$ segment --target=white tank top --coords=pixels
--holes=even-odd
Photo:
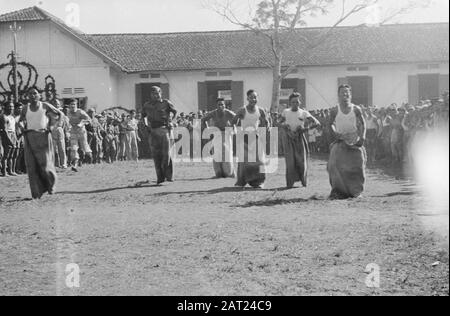
[[[16,121],[14,117],[10,115],[8,116],[4,116],[5,122],[5,131],[8,132],[15,132],[16,130]]]
[[[32,111],[28,105],[28,107],[26,115],[27,127],[28,130],[43,130],[48,128],[48,124],[49,122],[48,118],[46,114],[46,111],[42,102],[38,102],[38,110],[35,112]]]
[[[244,118],[241,121],[242,128],[247,131],[256,131],[258,128],[260,124],[260,119],[261,115],[260,110],[258,106],[256,106],[255,109],[255,113],[249,113],[246,106],[245,109],[246,113]]]
[[[354,109],[354,104],[353,106],[352,104],[350,113],[346,114],[344,114],[341,110],[339,105],[338,108],[338,113],[336,119],[336,129],[337,133],[342,134],[351,134],[356,133],[358,132],[356,115]]]
[[[367,127],[368,131],[370,129],[377,129],[377,122],[376,118],[368,118],[367,121]]]

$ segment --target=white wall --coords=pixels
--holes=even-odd
[[[50,22],[24,22],[17,24],[22,27],[17,36],[17,48],[19,56],[19,61],[25,61],[36,67],[39,77],[37,85],[41,88],[45,86],[44,81],[45,77],[50,74],[55,78],[57,90],[60,98],[88,97],[88,105],[101,109],[111,105],[111,82],[109,66],[102,59],[78,42],[71,36],[60,30]],[[0,24],[0,64],[8,62],[6,58],[13,48],[13,39],[8,23]],[[85,94],[61,94],[64,88],[85,88]],[[1,71],[0,80],[5,81],[6,71]],[[27,70],[23,70],[22,74],[27,74]]]
[[[170,98],[180,112],[186,112],[197,111],[199,103],[198,98],[198,82],[221,80],[244,81],[244,93],[250,89],[256,89],[259,93],[259,102],[262,107],[270,108],[271,98],[271,70],[233,70],[233,75],[230,77],[207,77],[204,71],[180,72],[164,72],[159,79],[141,79],[139,74],[122,74],[120,79],[119,88],[119,105],[129,108],[136,108],[135,85],[141,83],[149,83],[154,82],[169,83],[170,87]]]
[[[272,85],[272,75],[270,70],[258,69],[233,70],[231,77],[206,77],[205,71],[182,71],[161,73],[161,79],[141,79],[139,74],[128,74],[115,71],[101,58],[79,43],[72,37],[61,31],[51,22],[27,22],[18,24],[23,28],[18,35],[18,49],[20,60],[29,62],[36,67],[40,76],[38,86],[43,87],[45,77],[49,74],[54,75],[59,95],[64,98],[88,96],[88,104],[100,110],[114,106],[121,106],[132,109],[136,107],[135,84],[142,83],[161,82],[170,84],[170,98],[181,112],[198,111],[198,82],[221,80],[244,81],[244,93],[250,89],[258,90],[260,106],[270,108]],[[393,102],[400,103],[408,101],[408,76],[423,73],[432,73],[449,74],[449,62],[440,65],[440,69],[427,71],[419,70],[416,64],[370,65],[368,71],[360,72],[349,72],[346,65],[327,67],[307,67],[300,69],[297,74],[292,74],[287,78],[298,78],[306,80],[306,101],[309,109],[328,108],[337,104],[337,94],[338,78],[350,76],[373,76],[373,103],[378,106],[386,106]],[[0,63],[6,63],[6,57],[12,49],[12,35],[7,24],[0,24]],[[84,88],[87,93],[78,95],[70,94],[62,95],[63,88]],[[6,73],[2,72],[0,78],[4,81]]]
[[[119,106],[119,95],[121,91],[119,90],[120,78],[121,74],[118,72],[110,68],[109,71],[110,84],[108,89],[109,91],[108,105],[107,103],[102,109],[108,108],[111,107]]]
[[[297,74],[293,74],[287,77],[305,79],[306,83],[306,102],[309,110],[333,107],[337,104],[338,100],[337,94],[338,78],[350,76],[373,76],[373,104],[381,107],[386,106],[394,102],[400,104],[408,101],[408,76],[427,72],[449,74],[449,63],[442,63],[439,70],[422,71],[417,68],[418,64],[370,65],[368,71],[358,72],[347,71],[347,66],[317,67],[308,67],[300,69]],[[119,85],[119,105],[129,108],[135,108],[135,85],[139,83],[160,82],[170,84],[170,98],[181,112],[198,111],[198,90],[197,83],[206,81],[221,80],[244,81],[244,93],[250,89],[256,89],[259,94],[259,104],[266,108],[270,108],[272,85],[272,75],[270,70],[257,70],[233,70],[232,77],[206,77],[205,71],[179,72],[165,72],[160,79],[141,79],[138,74],[121,74]]]
[[[449,74],[449,63],[441,63],[439,69],[433,70],[418,70],[418,64],[369,65],[369,71],[355,72],[347,71],[347,66],[324,67],[304,68],[299,70],[298,77],[306,79],[306,97],[309,110],[324,108],[336,105],[338,101],[337,92],[338,82],[338,78],[354,76],[369,76],[373,78],[373,104],[379,107],[384,107],[394,103],[400,104],[404,102],[408,102],[408,76],[426,73],[432,73]]]

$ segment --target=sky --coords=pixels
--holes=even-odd
[[[107,33],[157,33],[227,30],[241,29],[238,26],[231,24],[208,7],[208,0],[0,0],[0,14],[9,12],[33,6],[39,6],[69,23],[70,26],[75,27],[88,34]],[[398,18],[392,22],[411,23],[449,22],[449,0],[429,0],[432,4],[426,8],[417,9],[407,15]],[[335,6],[327,16],[308,19],[308,26],[328,26],[334,24],[338,17],[340,10]],[[242,21],[248,18],[252,7],[261,0],[235,0],[235,11]],[[372,9],[355,16],[348,20],[344,25],[355,25],[378,20],[373,12],[378,12]],[[392,7],[408,0],[382,0],[382,8],[387,6]],[[346,0],[350,2],[357,0]]]

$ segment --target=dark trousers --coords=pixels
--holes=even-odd
[[[160,183],[173,180],[173,163],[171,155],[171,146],[170,131],[166,128],[159,128],[151,130],[151,148],[154,160],[157,177],[157,182]]]

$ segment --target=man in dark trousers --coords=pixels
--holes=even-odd
[[[151,88],[151,100],[143,105],[143,115],[145,124],[148,128],[151,141],[151,148],[155,164],[157,176],[157,184],[159,185],[167,181],[169,182],[173,182],[173,163],[170,151],[171,151],[171,129],[172,131],[171,116],[175,119],[177,112],[170,101],[162,99],[162,93],[159,87],[155,86]]]
[[[12,176],[18,176],[15,172],[15,160],[14,154],[17,147],[16,121],[14,115],[14,103],[12,101],[5,103],[4,110],[4,114],[0,116],[0,141],[2,142],[3,152],[3,156],[1,159],[1,164],[0,176],[3,177],[7,175]]]

